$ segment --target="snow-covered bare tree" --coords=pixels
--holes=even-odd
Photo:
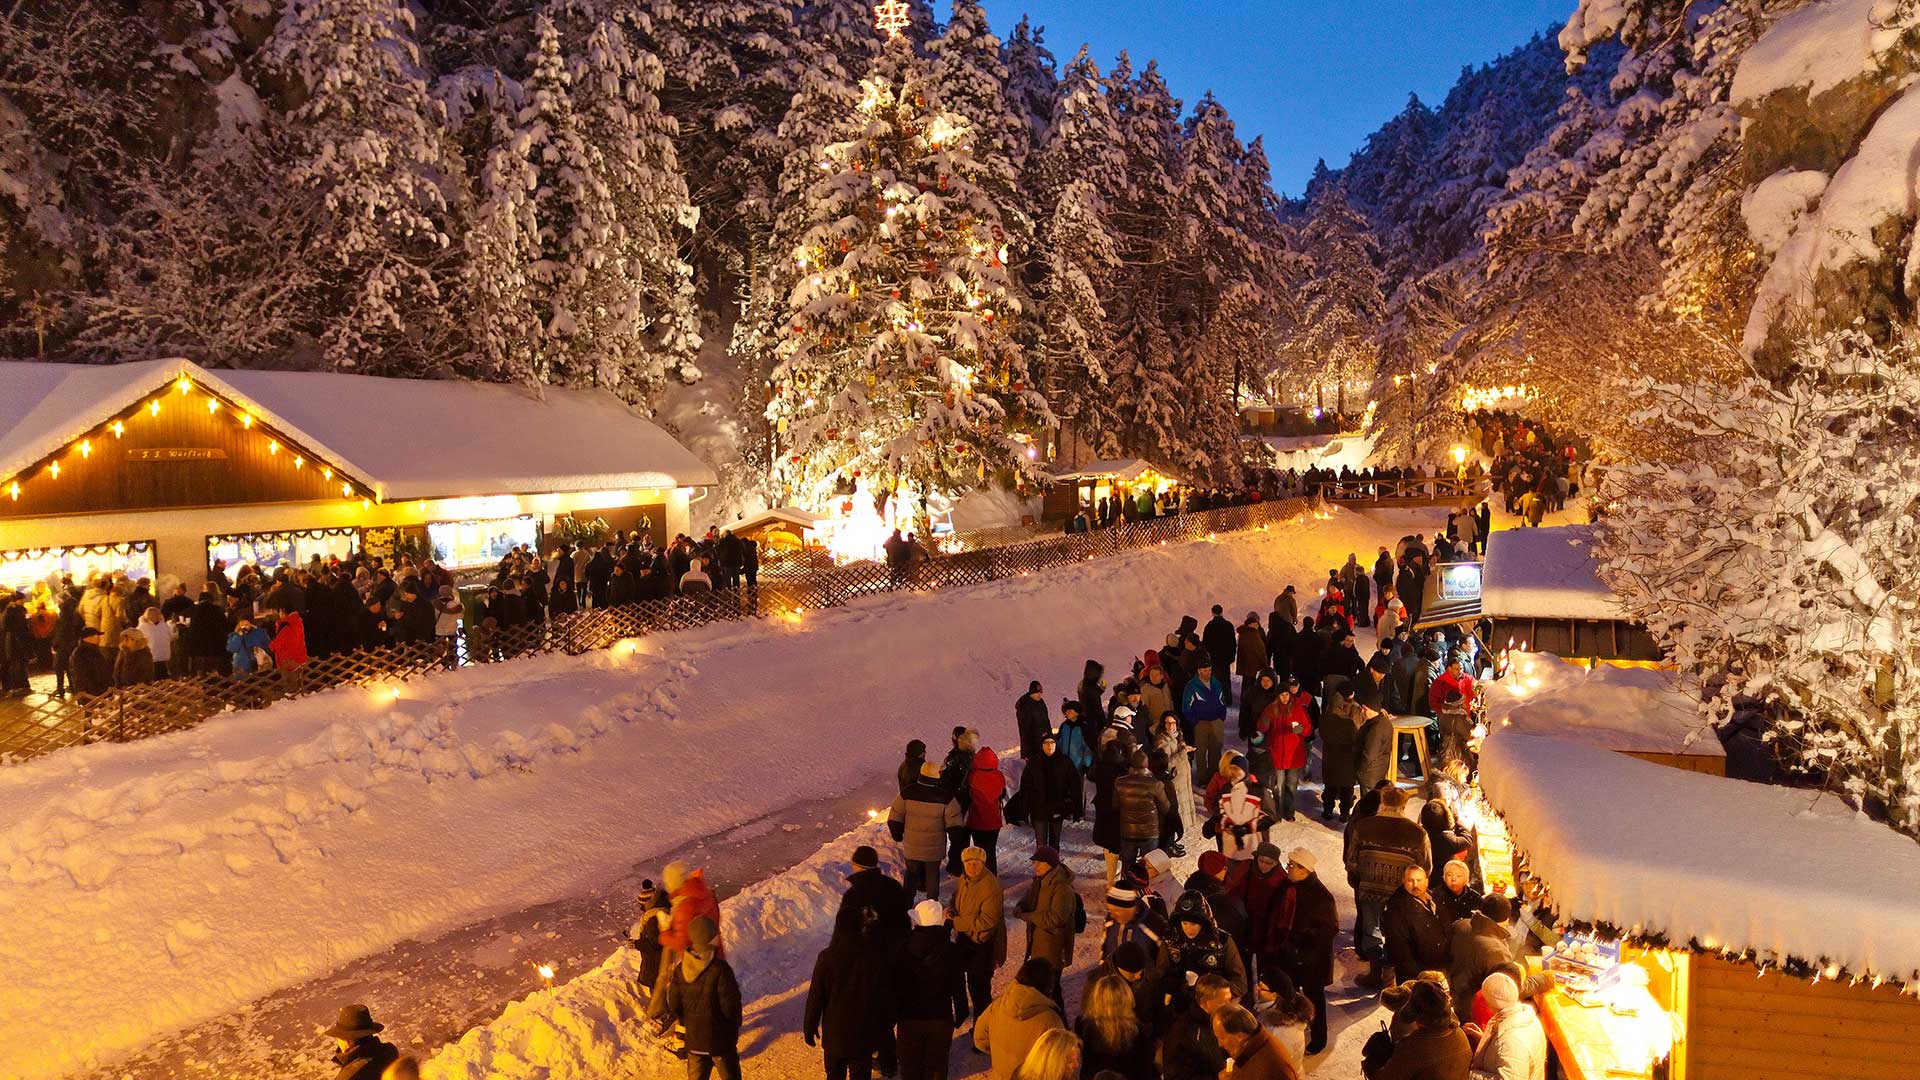
[[[292,0],[264,49],[269,61],[296,78],[306,97],[293,111],[298,158],[290,177],[312,197],[317,220],[312,250],[335,266],[339,290],[320,337],[328,361],[339,368],[419,373],[434,359],[422,355],[421,326],[435,320],[432,310],[442,297],[434,266],[450,243],[443,179],[451,172],[443,106],[432,96],[415,32],[414,10],[402,0]]]
[[[1883,347],[1856,330],[1824,335],[1801,348],[1795,374],[1781,381],[1641,383],[1635,392],[1636,420],[1651,431],[1645,458],[1613,467],[1601,486],[1609,508],[1599,547],[1603,574],[1634,619],[1647,625],[1683,670],[1703,680],[1709,713],[1724,719],[1738,701],[1765,706],[1782,755],[1813,770],[1908,832],[1920,832],[1920,630],[1920,436],[1913,409],[1920,396],[1920,345],[1910,336]]]
[[[811,226],[789,256],[802,276],[791,293],[768,416],[778,432],[775,474],[786,495],[803,505],[823,505],[839,487],[857,480],[878,498],[891,494],[913,498],[960,493],[992,476],[1032,479],[1032,466],[1014,432],[1051,423],[1044,398],[1031,383],[1022,351],[1005,329],[1006,318],[1017,311],[1004,243],[996,238],[1000,211],[982,190],[965,119],[939,110],[923,65],[905,36],[894,37],[866,81],[855,112],[823,152],[824,168],[807,196]]]

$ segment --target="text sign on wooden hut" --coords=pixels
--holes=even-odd
[[[227,454],[223,448],[177,447],[173,448],[131,448],[126,451],[126,460],[133,462],[157,463],[226,460]]]

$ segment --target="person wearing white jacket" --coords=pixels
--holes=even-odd
[[[1531,1005],[1521,999],[1518,986],[1508,974],[1495,972],[1485,978],[1480,989],[1494,1014],[1486,1032],[1479,1039],[1472,1063],[1471,1080],[1545,1080],[1548,1042],[1543,1026]],[[1470,1024],[1467,1034],[1475,1035]]]

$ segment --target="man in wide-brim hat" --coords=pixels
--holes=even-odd
[[[374,1021],[367,1006],[362,1003],[342,1007],[334,1024],[323,1033],[334,1039],[340,1047],[333,1060],[342,1067],[335,1080],[378,1080],[385,1069],[398,1058],[397,1047],[376,1038],[385,1026]]]

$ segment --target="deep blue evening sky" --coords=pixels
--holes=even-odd
[[[1264,134],[1278,192],[1299,195],[1319,157],[1339,168],[1369,133],[1403,107],[1409,90],[1436,107],[1465,64],[1479,65],[1519,45],[1537,31],[1560,27],[1576,0],[1181,0],[982,0],[997,34],[1007,37],[1023,11],[1046,29],[1046,44],[1064,66],[1084,41],[1105,73],[1120,49],[1128,49],[1137,67],[1156,57],[1174,93],[1187,107],[1209,89],[1225,104],[1243,141]],[[932,0],[943,20],[947,3]]]

